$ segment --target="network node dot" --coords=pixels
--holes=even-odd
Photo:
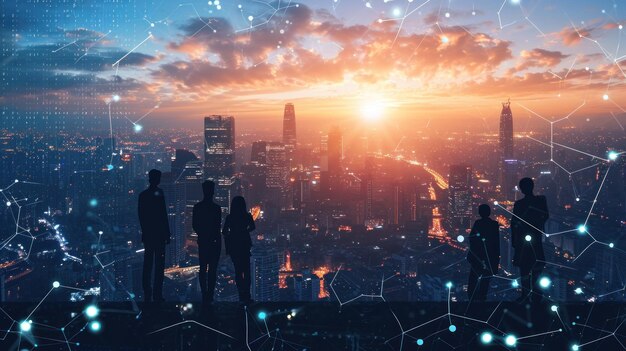
[[[454,333],[457,329],[455,325],[450,325],[449,327],[449,331]]]
[[[579,346],[577,345],[572,345],[571,349],[573,350],[571,351],[577,351],[579,350]]]
[[[261,320],[265,320],[267,316],[266,312],[259,312],[258,314],[258,318]]]
[[[98,200],[96,199],[91,199],[89,202],[89,206],[92,207],[96,207],[98,204]]]
[[[559,308],[555,305],[552,305],[551,307],[551,311],[556,312],[558,309]]]
[[[532,238],[530,235],[526,235],[525,238],[526,241],[529,242],[533,239]]]
[[[611,161],[616,161],[619,156],[619,154],[618,153],[614,151],[610,151],[608,154],[608,159]]]
[[[575,294],[579,295],[583,293],[582,289],[579,287],[574,290]]]
[[[518,288],[519,286],[519,282],[517,280],[513,280],[512,283],[512,287],[514,288]]]
[[[447,282],[446,285],[446,286],[449,290],[452,286],[452,282]]]
[[[134,124],[134,128],[133,126],[135,132],[139,132],[142,131],[143,127],[142,125],[138,124]]]
[[[614,248],[614,243],[609,243],[609,247],[612,248]]]
[[[586,232],[587,230],[586,226],[581,224],[582,225],[577,226],[579,227],[577,228],[579,233],[581,233],[581,234]]]
[[[60,286],[60,282],[56,281],[54,281],[52,285],[54,289],[55,288],[59,288]]]
[[[607,101],[608,99],[609,101],[609,96],[606,94],[603,95],[603,100]]]
[[[508,335],[507,337],[506,335],[505,341],[506,345],[511,346],[512,346],[516,345],[517,341],[517,339],[516,337],[512,335]]]
[[[541,279],[540,277],[539,283],[540,287],[545,289],[551,286],[551,281],[550,279],[546,277],[542,277]]]
[[[424,344],[424,340],[422,339],[417,339],[416,343],[418,344],[416,345],[422,346]]]
[[[451,14],[448,12],[446,12],[445,15],[446,18],[450,18]]]
[[[252,22],[254,18],[254,17],[250,15],[249,17],[248,15],[248,21]]]
[[[7,201],[6,204],[7,207],[10,207],[11,206],[11,202],[9,201]]]
[[[92,321],[89,325],[89,326],[92,331],[96,332],[101,330],[101,323],[97,321]]]
[[[116,94],[112,96],[112,100],[115,102],[119,102],[121,99],[122,98],[118,95]]]
[[[457,241],[460,242],[464,242],[464,237],[463,235],[460,235],[457,237]]]
[[[481,340],[483,344],[487,344],[491,343],[493,339],[493,335],[492,334],[488,332],[484,332],[481,336]]]
[[[25,332],[29,332],[31,330],[32,326],[30,321],[24,321],[20,323],[20,327],[21,331]]]
[[[95,317],[99,314],[99,310],[96,306],[92,305],[90,305],[85,309],[85,313],[87,317],[91,318]]]

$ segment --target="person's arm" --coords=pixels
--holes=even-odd
[[[248,232],[251,232],[255,230],[256,228],[254,221],[251,214],[248,214],[249,223],[248,224]]]
[[[161,205],[160,203],[161,210],[160,210],[162,214],[161,215],[163,219],[163,224],[162,224],[165,228],[164,232],[163,230],[164,236],[164,242],[165,244],[169,244],[171,240],[171,234],[170,230],[169,223],[165,198],[164,196],[161,196]]]

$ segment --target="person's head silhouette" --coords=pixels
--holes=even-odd
[[[148,174],[149,178],[149,183],[151,187],[155,187],[159,185],[160,184],[161,176],[162,172],[156,169],[151,169]]]
[[[519,183],[519,188],[522,193],[527,196],[532,195],[533,195],[534,183],[534,182],[531,178],[525,177],[527,178],[522,178]]]
[[[487,218],[490,216],[491,212],[490,206],[486,204],[481,204],[478,209],[479,214],[481,218]]]
[[[214,195],[215,185],[216,184],[212,181],[208,180],[202,183],[202,188],[204,196],[207,199],[212,199]]]
[[[247,213],[247,208],[245,200],[242,196],[234,196],[231,202],[230,212],[231,214],[240,215]]]

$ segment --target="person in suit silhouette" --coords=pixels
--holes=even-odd
[[[232,200],[230,209],[230,213],[226,217],[223,229],[223,233],[225,241],[226,253],[231,257],[235,270],[235,280],[238,290],[240,302],[249,303],[253,302],[250,292],[251,279],[250,272],[250,261],[252,242],[250,235],[251,231],[255,230],[255,224],[251,214],[248,212],[244,198],[240,196],[235,196]]]
[[[161,177],[161,172],[155,169],[149,170],[149,187],[139,194],[138,213],[142,234],[142,240],[144,247],[143,277],[142,282],[144,293],[144,298],[146,302],[154,301],[159,302],[163,301],[162,290],[164,276],[165,254],[165,246],[170,243],[170,232],[165,200],[163,190],[158,187]],[[154,266],[154,287],[151,283]]]
[[[198,237],[199,263],[199,280],[203,302],[213,302],[214,294],[217,276],[217,271],[221,250],[221,237],[220,233],[221,229],[221,207],[213,201],[215,187],[215,183],[211,181],[205,181],[202,185],[203,194],[204,196],[203,200],[194,205],[193,209],[192,226]]]
[[[545,223],[549,217],[547,202],[545,196],[535,196],[533,193],[534,183],[531,178],[522,178],[519,183],[519,188],[525,197],[515,202],[511,221],[512,241],[512,245],[515,251],[513,260],[513,264],[519,267],[520,271],[522,289],[522,293],[518,301],[522,301],[530,296],[531,301],[541,301],[543,295],[542,289],[537,286],[538,279],[545,265],[545,257],[543,249],[542,239]]]
[[[490,218],[491,210],[489,205],[483,204],[479,206],[478,212],[481,218],[475,221],[469,235],[469,249],[467,259],[471,266],[468,283],[468,296],[470,300],[481,301],[485,301],[486,299],[491,277],[497,274],[500,260],[500,250],[499,227],[498,222]]]

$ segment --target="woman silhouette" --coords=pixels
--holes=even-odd
[[[252,242],[250,236],[250,232],[256,229],[252,215],[248,212],[244,197],[237,196],[232,199],[230,210],[230,214],[226,216],[222,233],[224,237],[227,255],[231,257],[235,270],[235,280],[238,290],[240,302],[249,303],[253,302],[250,292],[251,281],[250,270],[250,261]]]

